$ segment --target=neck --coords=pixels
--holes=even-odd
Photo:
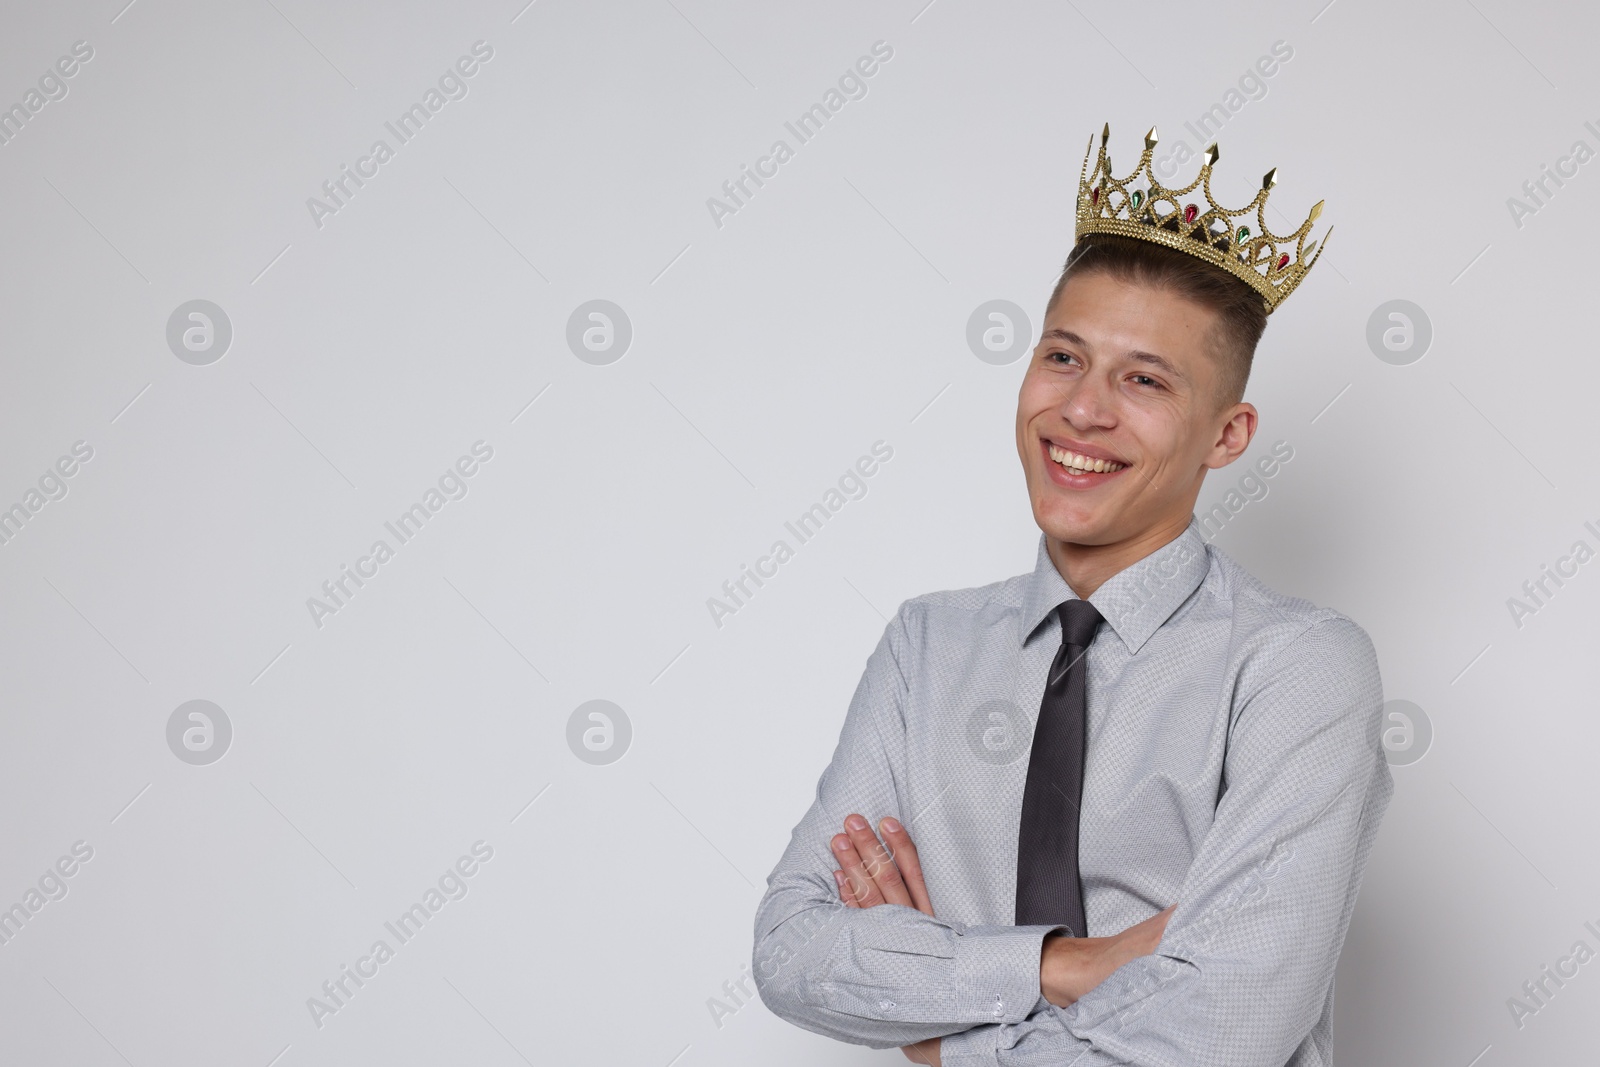
[[[1190,515],[1182,515],[1166,519],[1130,538],[1110,544],[1100,545],[1076,544],[1046,535],[1047,551],[1058,572],[1078,597],[1088,599],[1102,585],[1113,576],[1168,544],[1182,534],[1189,524]]]

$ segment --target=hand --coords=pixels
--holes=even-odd
[[[903,826],[890,816],[879,822],[883,837],[882,843],[862,815],[852,814],[845,818],[843,833],[834,836],[831,843],[834,855],[842,867],[833,873],[842,900],[847,906],[863,908],[889,903],[912,907],[930,916],[934,914],[926,888],[916,848]]]
[[[1042,993],[1049,1002],[1060,1007],[1068,1006],[1097,986],[1124,964],[1138,957],[1153,954],[1158,947],[1176,903],[1159,913],[1113,936],[1076,938],[1054,933],[1046,937],[1041,953],[1040,984]]]
[[[934,914],[926,888],[916,848],[902,825],[890,816],[881,820],[882,843],[862,815],[853,813],[845,818],[844,832],[835,836],[830,845],[842,868],[833,872],[841,899],[848,907],[865,908],[885,903],[901,904],[918,910],[930,916]],[[932,1038],[901,1048],[907,1059],[914,1063],[941,1067],[940,1038]]]

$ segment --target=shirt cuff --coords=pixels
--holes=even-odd
[[[1033,1013],[1041,997],[1039,977],[1042,943],[1046,935],[1064,927],[1037,925],[1033,926],[970,926],[961,928],[954,940],[954,987],[959,1005],[973,1007],[991,1023],[1013,1023],[1022,1021]]]
[[[941,1067],[997,1067],[1000,1027],[995,1025],[980,1025],[942,1038],[939,1051]]]

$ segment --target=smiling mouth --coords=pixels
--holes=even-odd
[[[1049,458],[1072,474],[1110,473],[1124,469],[1126,465],[1118,462],[1099,458],[1093,458],[1061,448],[1050,442],[1046,442]]]

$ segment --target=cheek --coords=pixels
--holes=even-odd
[[[1140,405],[1124,410],[1123,428],[1136,444],[1143,464],[1152,476],[1163,477],[1167,471],[1186,462],[1191,429],[1162,407]]]
[[[1198,436],[1184,436],[1171,434],[1162,442],[1164,479],[1182,487],[1188,486],[1194,478],[1205,473],[1202,469],[1207,450]]]
[[[1023,380],[1019,389],[1016,420],[1017,435],[1020,441],[1030,424],[1044,409],[1040,396],[1040,392],[1036,378],[1031,371]]]
[[[1030,461],[1030,454],[1032,447],[1032,435],[1029,431],[1027,415],[1019,408],[1015,431],[1015,441],[1018,455],[1027,476],[1032,478],[1032,465]]]

